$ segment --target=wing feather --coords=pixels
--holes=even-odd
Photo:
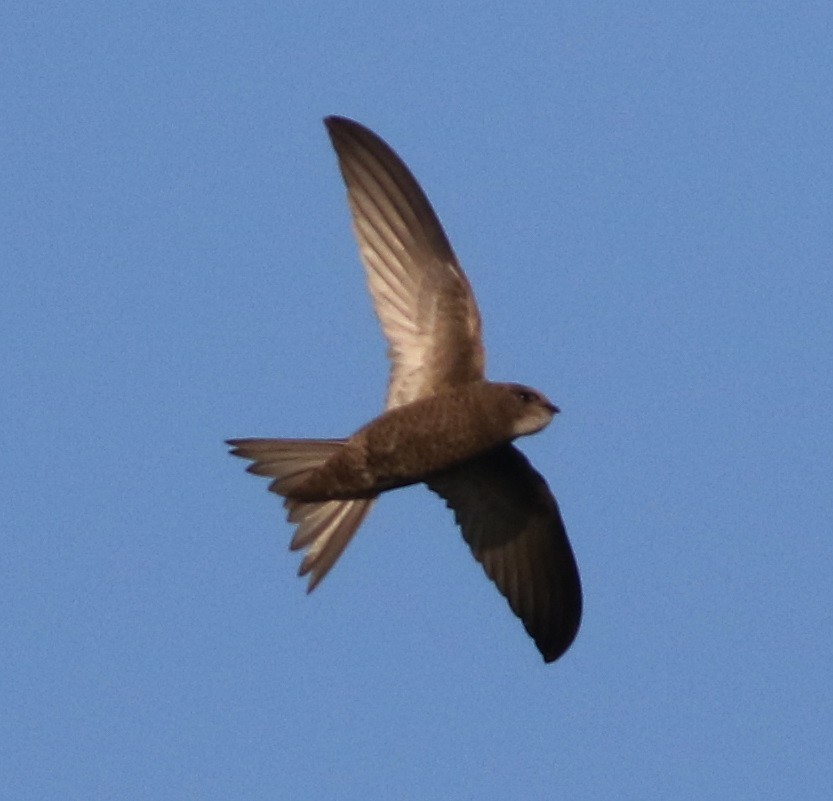
[[[409,170],[388,145],[366,128],[346,118],[329,117],[325,120],[347,189],[353,225],[373,302],[389,347],[387,352],[392,364],[386,408],[392,408],[469,381],[484,379],[484,359],[479,315],[473,293],[431,205]]]
[[[429,487],[445,499],[474,555],[522,622],[547,662],[555,661],[567,650],[577,634],[581,619],[582,597],[579,575],[557,504],[545,481],[518,449],[511,445],[505,445],[428,480]]]

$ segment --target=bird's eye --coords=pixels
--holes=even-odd
[[[532,403],[535,399],[535,395],[527,390],[518,390],[518,397],[526,403]]]

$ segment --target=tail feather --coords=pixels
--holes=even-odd
[[[271,477],[275,479],[269,486],[270,491],[283,496],[290,496],[293,490],[313,471],[325,463],[329,457],[346,442],[342,439],[324,440],[302,439],[238,439],[226,441],[232,447],[231,454],[253,461],[246,471],[256,475]]]
[[[310,473],[318,468],[344,444],[345,440],[238,439],[228,441],[232,454],[253,461],[247,470],[254,474],[274,478],[269,487],[271,491],[284,497],[289,521],[298,525],[290,545],[291,550],[308,548],[299,570],[299,576],[310,575],[307,591],[311,592],[324,577],[344,550],[372,506],[375,499],[330,500],[319,502],[299,502],[291,497],[293,488],[298,487]]]
[[[293,551],[307,546],[307,551],[299,569],[300,577],[311,573],[307,591],[311,592],[330,570],[346,547],[372,506],[375,499],[358,499],[343,501],[327,501],[320,503],[307,503],[295,505],[290,499],[286,505],[291,509],[290,516],[299,515],[300,520],[298,528],[290,546]]]

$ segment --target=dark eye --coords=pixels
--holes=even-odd
[[[518,390],[518,397],[526,403],[530,403],[535,401],[536,397],[533,393],[526,390]]]

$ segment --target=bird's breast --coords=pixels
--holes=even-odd
[[[387,411],[360,429],[321,467],[293,492],[293,497],[305,501],[370,497],[389,489],[421,482],[430,476],[461,463],[514,438],[512,425],[498,396],[488,383],[477,383],[416,401]]]
[[[417,401],[387,412],[357,432],[356,437],[364,442],[368,469],[380,485],[397,486],[421,481],[430,475],[465,461],[513,437],[503,422],[499,409],[489,409],[488,398],[470,388],[464,391],[450,392]]]

